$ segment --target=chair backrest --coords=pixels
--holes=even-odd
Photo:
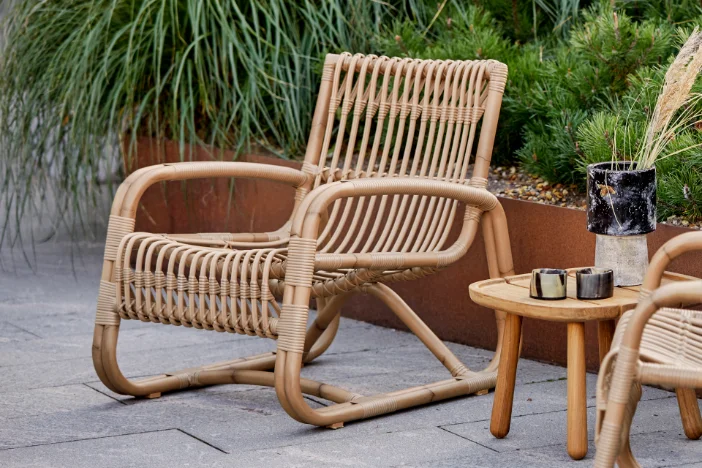
[[[507,75],[507,66],[495,61],[454,61],[404,59],[346,54],[327,56],[303,170],[314,175],[314,181],[303,193],[320,185],[346,179],[374,177],[414,177],[441,180],[482,187],[486,186],[496,127]],[[419,197],[407,195],[366,200],[338,201],[331,212],[326,231],[321,237],[324,252],[425,251],[440,249],[448,237],[458,204],[438,197]],[[471,173],[470,163],[475,163]]]

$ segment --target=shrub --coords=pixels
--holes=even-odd
[[[662,86],[667,66],[661,66],[643,68],[630,77],[632,85],[628,91],[617,104],[610,109],[596,113],[581,125],[577,137],[582,151],[578,163],[582,181],[585,176],[586,166],[591,163],[609,161],[614,157],[619,160],[631,160],[635,158],[645,138],[648,120],[655,106],[657,98]],[[658,213],[661,220],[673,215],[687,218],[691,221],[702,220],[702,152],[700,145],[699,124],[681,128],[675,135],[656,162],[658,178]],[[693,114],[702,114],[702,105],[696,100],[696,110],[691,110]],[[702,92],[702,84],[698,81],[693,88],[693,93]]]
[[[513,112],[530,115],[532,128],[538,122],[545,122],[543,127],[550,128],[550,132],[535,132],[527,128],[524,146],[517,154],[528,171],[538,173],[553,182],[584,183],[583,177],[576,172],[581,151],[576,136],[579,125],[586,117],[599,109],[606,109],[618,101],[631,88],[630,75],[639,68],[662,62],[673,50],[673,28],[651,19],[638,23],[622,12],[617,13],[607,5],[590,8],[583,16],[584,23],[575,28],[569,42],[558,44],[553,58],[542,65],[532,93],[520,93],[520,98],[510,98],[508,104]],[[553,173],[554,168],[564,169]]]

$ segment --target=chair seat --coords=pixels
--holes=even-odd
[[[130,319],[272,338],[277,339],[277,324],[281,310],[276,298],[283,294],[288,249],[285,238],[274,247],[268,245],[258,248],[235,248],[225,235],[160,235],[138,232],[125,236],[118,251],[115,275],[118,286],[118,310],[121,318]],[[369,270],[365,269],[328,271],[314,271],[312,293],[313,297],[329,297],[353,290],[370,283],[399,281],[418,278],[433,273],[437,269],[416,268],[405,270]]]
[[[673,308],[661,308],[652,317],[645,326],[640,349],[640,358],[645,362],[678,366],[685,368],[694,367],[702,369],[702,311]],[[612,348],[619,347],[627,324],[635,310],[627,311],[622,317],[613,341]]]

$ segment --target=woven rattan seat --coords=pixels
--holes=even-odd
[[[105,261],[98,302],[93,356],[97,373],[108,388],[123,394],[155,397],[166,391],[211,384],[242,383],[273,386],[284,409],[295,419],[314,425],[328,426],[456,396],[487,391],[495,385],[497,356],[484,371],[469,371],[386,283],[417,280],[437,272],[466,255],[481,223],[491,277],[513,274],[506,220],[498,200],[485,189],[507,68],[496,61],[436,61],[343,54],[326,58],[306,156],[301,170],[242,162],[190,162],[152,166],[135,171],[120,187],[113,203],[105,250]],[[337,332],[341,308],[350,296],[363,290],[384,302],[446,367],[449,379],[389,394],[362,396],[333,386],[300,378],[300,368],[327,350]],[[296,204],[288,222],[272,233],[157,234],[134,231],[134,217],[143,192],[157,182],[211,177],[258,178],[294,186]],[[116,362],[116,346],[120,321],[127,319],[249,335],[278,341],[273,352],[139,380],[125,379]],[[304,392],[338,403],[315,411],[302,398]],[[312,325],[307,327],[310,300],[314,298],[318,313]],[[499,338],[504,315],[497,313]]]
[[[669,262],[688,251],[702,250],[702,232],[680,235],[666,243],[653,257],[642,288],[638,306],[622,316],[617,326],[611,350],[602,362],[597,386],[596,467],[612,467],[615,462],[624,467],[639,466],[631,451],[629,440],[629,431],[641,393],[641,384],[650,384],[676,390],[684,431],[689,439],[698,439],[702,434],[702,424],[695,389],[702,388],[702,311],[684,307],[702,303],[702,281],[684,281],[660,286],[663,273]]]

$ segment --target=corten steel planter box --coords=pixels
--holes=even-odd
[[[193,232],[193,225],[201,232],[244,232],[274,230],[287,220],[292,207],[292,189],[284,185],[261,181],[237,180],[234,189],[233,207],[228,223],[219,222],[229,210],[229,181],[225,179],[199,181],[183,190],[179,182],[148,188],[137,218],[137,228],[157,232]],[[392,285],[441,339],[494,350],[497,336],[494,315],[491,311],[475,304],[469,298],[468,287],[470,283],[489,278],[482,239],[479,235],[467,256],[445,270],[425,278],[419,288],[416,282],[397,283]],[[540,267],[561,268],[594,265],[595,235],[586,230],[586,212],[525,201],[501,198],[508,220],[516,274],[523,274]],[[523,357],[566,365],[566,324],[524,319]],[[356,295],[342,310],[343,316],[403,330],[404,325],[378,301],[367,295]],[[702,277],[702,252],[687,255],[672,264],[671,271]],[[648,235],[649,252],[653,253],[667,240],[690,229],[658,224],[657,230]],[[595,322],[587,322],[586,337],[588,370],[598,369],[597,329]],[[238,160],[298,167],[302,164],[264,155],[244,155]],[[140,162],[164,162],[151,152],[156,146],[150,139],[141,139],[138,148]],[[177,143],[167,142],[162,147],[160,156],[171,162],[179,161]],[[195,149],[203,159],[209,157],[205,150]],[[186,210],[188,206],[197,208],[189,217]]]
[[[494,316],[491,311],[475,304],[469,298],[468,287],[470,283],[488,278],[487,263],[484,255],[482,239],[478,238],[471,248],[470,254],[445,270],[423,279],[424,283],[420,289],[413,282],[392,285],[442,339],[493,350],[497,341]],[[500,197],[510,228],[510,236],[516,274],[528,273],[537,267],[564,268],[594,265],[595,235],[586,230],[586,211],[577,210]],[[536,320],[524,319],[523,331],[524,337],[522,357],[566,365],[566,324]],[[402,324],[384,310],[369,296],[359,296],[352,299],[344,309],[345,316],[399,329],[403,328]],[[702,251],[686,255],[672,263],[670,270],[702,278]],[[648,235],[648,245],[651,255],[670,238],[691,230],[659,223],[656,231]],[[596,371],[599,365],[596,322],[586,322],[587,365],[589,370]]]

